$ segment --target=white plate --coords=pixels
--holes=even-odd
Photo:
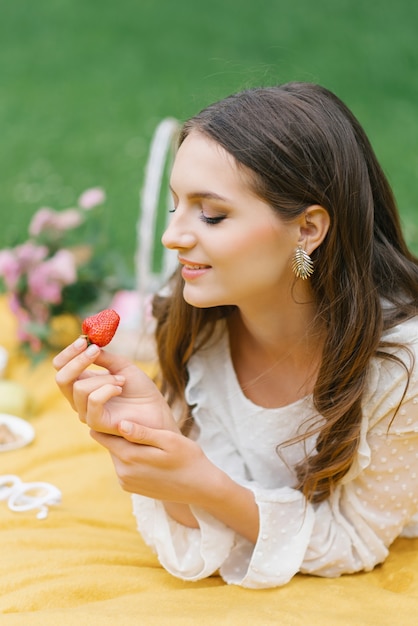
[[[0,413],[0,428],[4,423],[13,434],[17,438],[13,441],[8,443],[0,443],[0,452],[16,449],[28,445],[34,438],[35,432],[31,424],[25,420],[9,414]]]

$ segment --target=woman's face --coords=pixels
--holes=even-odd
[[[276,302],[279,294],[289,290],[293,280],[291,260],[299,239],[299,230],[295,222],[284,223],[268,204],[255,195],[250,186],[243,169],[239,169],[233,157],[218,144],[197,132],[193,132],[184,140],[177,153],[171,175],[171,186],[175,209],[171,220],[162,238],[163,243],[167,248],[177,250],[184,280],[184,298],[190,304],[197,307],[210,307],[219,305],[254,306],[268,306],[269,301]]]

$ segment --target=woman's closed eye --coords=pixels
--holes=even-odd
[[[227,217],[227,214],[223,211],[214,207],[208,207],[204,206],[199,202],[195,202],[189,206],[189,210],[190,209],[197,212],[200,220],[207,224],[212,225],[218,224]],[[169,213],[175,213],[177,209],[178,205],[178,201],[177,197],[173,194],[173,206],[169,209]]]
[[[207,215],[202,210],[199,217],[204,223],[212,225],[217,224],[226,218],[226,215],[220,214],[222,215],[211,216]]]

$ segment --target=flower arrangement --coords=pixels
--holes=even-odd
[[[50,208],[41,208],[33,216],[28,227],[29,237],[24,243],[0,251],[0,284],[9,296],[9,304],[18,321],[18,337],[21,347],[33,357],[42,357],[48,349],[57,349],[79,335],[81,319],[101,308],[107,307],[113,296],[118,290],[131,287],[132,282],[119,255],[110,250],[100,225],[106,193],[100,188],[87,189],[80,197],[76,207],[57,211]]]

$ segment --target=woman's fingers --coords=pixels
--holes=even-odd
[[[54,367],[57,371],[61,371],[65,367],[72,364],[74,372],[78,368],[80,371],[92,362],[96,362],[101,367],[115,373],[129,366],[132,366],[131,362],[122,356],[107,352],[101,349],[95,344],[88,345],[86,339],[81,336],[54,357],[52,362]]]
[[[122,393],[125,378],[120,375],[113,375],[105,373],[98,373],[98,374],[77,380],[73,386],[73,405],[78,414],[81,421],[89,424],[92,428],[97,427],[103,414],[104,406],[111,398],[118,396]]]
[[[79,414],[80,420],[88,424],[92,429],[110,434],[118,434],[117,425],[124,417],[154,428],[166,428],[179,433],[178,426],[165,399],[153,381],[142,370],[125,358],[105,351],[94,345],[87,346],[85,339],[80,338],[55,357],[53,364],[57,371],[56,380],[58,386],[75,411]]]
[[[161,437],[161,431],[163,434],[163,439],[165,444],[167,443],[167,439],[165,435],[168,431],[162,431],[144,426],[135,422],[124,419],[118,424],[118,429],[123,438],[129,441],[137,444],[150,446],[162,449],[166,446],[163,444]]]
[[[117,354],[109,352],[105,350],[99,350],[99,354],[95,361],[99,366],[106,369],[113,374],[121,372],[126,369],[134,368],[136,370],[138,369],[131,361],[122,355]]]
[[[100,348],[92,344],[87,347],[87,343],[85,339],[80,337],[72,344],[66,348],[54,358],[53,365],[57,371],[56,378],[56,383],[63,394],[70,403],[73,408],[75,408],[73,393],[73,388],[75,381],[80,380],[93,378],[107,373],[105,370],[99,371],[86,371],[88,367],[94,363],[100,353]]]
[[[119,431],[122,436],[117,436],[91,431],[92,438],[109,451],[121,486],[126,491],[143,495],[165,501],[191,503],[202,487],[202,478],[207,471],[209,462],[198,445],[193,441],[179,434],[163,429],[156,429],[144,426],[126,419],[119,422]]]
[[[131,461],[131,455],[135,456],[138,455],[138,460],[144,457],[151,458],[155,451],[169,453],[174,443],[180,435],[164,429],[157,429],[140,424],[123,418],[117,425],[119,436],[111,436],[101,432],[91,431],[91,436],[113,454],[127,462]],[[136,444],[134,447],[130,444]]]
[[[55,369],[59,370],[63,367],[75,357],[82,352],[86,350],[87,346],[87,340],[83,337],[78,337],[76,340],[64,349],[58,354],[54,357],[52,362]]]

